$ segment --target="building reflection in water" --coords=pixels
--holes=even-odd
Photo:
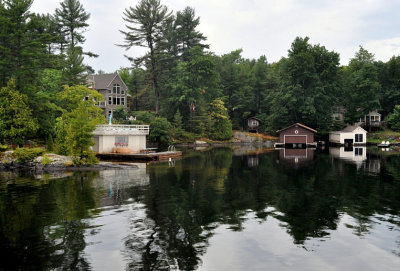
[[[251,168],[258,167],[259,163],[259,159],[258,156],[250,156],[248,157],[247,158],[247,164],[249,168]]]
[[[309,148],[301,148],[295,149],[297,148],[291,149],[285,148],[279,150],[279,159],[280,163],[281,163],[296,167],[304,166],[310,163],[314,158],[314,153],[315,149]]]
[[[358,170],[362,167],[364,163],[367,159],[367,152],[366,147],[360,146],[356,146],[358,147],[330,147],[329,152],[331,156],[332,157],[341,159],[351,163],[356,164]]]
[[[106,189],[107,191],[99,204],[99,207],[117,205],[121,205],[128,197],[125,192],[125,189],[132,187],[139,186],[145,186],[149,184],[149,176],[146,170],[146,163],[136,163],[137,169],[127,169],[107,170],[99,172],[99,176],[96,182],[96,186],[99,188]]]
[[[379,158],[373,155],[367,153],[367,148],[362,146],[358,146],[356,147],[330,147],[329,152],[331,157],[338,158],[345,161],[356,165],[357,169],[361,169],[367,173],[376,174],[380,173],[381,169],[381,162]]]

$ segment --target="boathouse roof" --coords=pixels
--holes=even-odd
[[[279,133],[290,128],[294,126],[302,127],[302,128],[306,129],[315,133],[317,133],[317,131],[316,130],[309,127],[305,125],[298,123],[294,123],[296,124],[293,124],[287,127],[277,131],[277,133]]]

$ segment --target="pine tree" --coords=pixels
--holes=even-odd
[[[151,83],[156,97],[155,106],[156,113],[159,113],[159,98],[160,94],[159,85],[159,59],[158,57],[161,52],[158,44],[162,38],[162,31],[164,23],[171,15],[167,7],[161,4],[159,0],[141,0],[137,6],[125,9],[123,21],[127,22],[127,31],[119,30],[125,36],[125,44],[121,46],[127,49],[127,50],[134,46],[146,47],[150,51],[144,56],[136,59],[129,57],[128,58],[136,64],[146,64],[149,68]]]
[[[187,7],[182,11],[178,11],[176,17],[176,31],[178,46],[178,52],[185,61],[189,59],[189,50],[194,47],[198,46],[202,48],[209,48],[209,46],[201,43],[207,39],[202,33],[196,30],[196,29],[200,23],[200,18],[195,16],[195,11],[192,7]]]
[[[60,9],[57,8],[55,12],[55,17],[60,33],[68,43],[68,44],[64,66],[64,83],[70,85],[83,84],[86,80],[84,73],[87,69],[92,70],[91,67],[86,66],[82,63],[84,59],[83,55],[87,55],[90,57],[95,57],[99,56],[90,52],[83,52],[81,45],[86,41],[83,34],[88,26],[87,21],[90,17],[90,14],[86,12],[81,3],[77,0],[65,0],[60,3],[61,7]],[[63,45],[60,50],[63,52]]]

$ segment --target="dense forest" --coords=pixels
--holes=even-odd
[[[267,57],[263,55],[256,59],[243,58],[241,49],[219,56],[209,50],[206,34],[197,31],[201,19],[190,6],[175,13],[158,0],[142,0],[135,6],[127,7],[121,17],[127,27],[120,30],[125,43],[118,45],[127,49],[142,47],[147,49],[145,54],[138,58],[127,56],[132,63],[132,67],[123,67],[118,71],[130,90],[130,112],[115,112],[116,121],[124,122],[126,115],[137,115],[136,123],[152,123],[152,138],[167,142],[172,138],[185,140],[203,136],[218,140],[230,140],[233,130],[246,129],[246,119],[255,115],[261,122],[260,131],[272,133],[295,122],[299,122],[314,128],[323,134],[355,121],[372,110],[379,110],[393,128],[399,127],[400,114],[400,83],[400,56],[393,56],[388,62],[376,61],[373,54],[361,47],[345,67],[340,65],[340,55],[319,44],[311,44],[308,37],[296,37],[288,50],[288,54],[275,63],[268,63]],[[84,52],[85,35],[90,15],[78,0],[63,0],[53,14],[37,14],[30,11],[33,0],[2,0],[0,7],[0,143],[21,143],[28,139],[45,141],[51,145],[54,139],[58,153],[66,153],[78,150],[75,155],[82,156],[90,142],[90,131],[98,124],[106,121],[94,103],[103,99],[100,94],[85,87],[87,75],[96,72],[84,62],[86,57],[98,57],[94,52]],[[337,121],[331,116],[339,109],[346,113],[344,122]]]

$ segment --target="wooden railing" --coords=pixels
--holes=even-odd
[[[94,132],[95,135],[102,134],[111,135],[115,134],[116,135],[120,134],[135,135],[148,135],[149,133],[149,125],[123,125],[114,124],[110,125],[98,125],[96,126],[96,130]]]

